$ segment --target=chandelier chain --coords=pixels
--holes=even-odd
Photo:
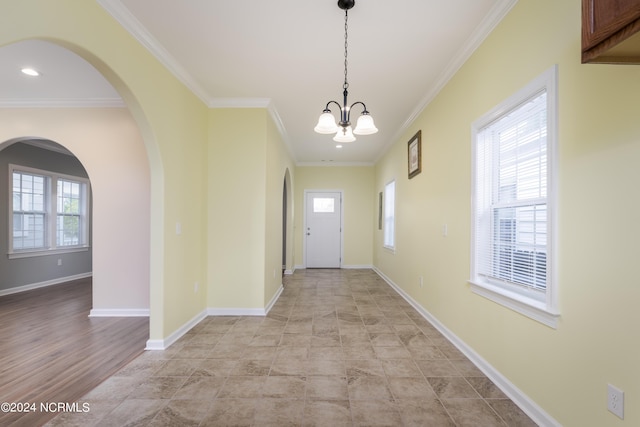
[[[345,78],[343,86],[343,89],[347,89],[349,85],[347,76],[348,56],[348,10],[345,10],[345,26],[344,24],[345,32],[345,40],[344,45],[345,49],[344,56],[344,67],[345,65],[344,74]]]

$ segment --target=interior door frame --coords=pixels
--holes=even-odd
[[[307,269],[307,232],[306,234],[307,226],[307,198],[309,193],[339,193],[340,197],[340,257],[339,268],[343,268],[344,254],[344,191],[337,189],[304,189],[304,198],[303,203],[304,207],[303,222],[303,227],[302,231],[303,237],[303,254],[304,268]]]

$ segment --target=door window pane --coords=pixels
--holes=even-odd
[[[313,213],[335,213],[335,198],[313,198]]]

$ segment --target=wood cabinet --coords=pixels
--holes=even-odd
[[[640,4],[640,0],[582,0],[582,63],[640,64]]]

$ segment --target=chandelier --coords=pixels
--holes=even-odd
[[[345,11],[344,75],[343,92],[343,102],[342,107],[337,101],[329,101],[322,113],[314,130],[319,133],[324,134],[331,134],[335,133],[333,140],[340,143],[345,143],[355,141],[354,134],[359,135],[368,135],[376,133],[379,130],[375,127],[373,119],[363,102],[358,101],[348,106],[348,80],[347,76],[348,54],[348,10],[354,7],[356,0],[338,0],[337,4],[339,8]],[[351,109],[358,104],[362,106],[363,110],[357,121],[355,129],[351,128],[350,117]],[[340,120],[337,124],[334,116],[329,108],[330,104],[336,104],[340,109]]]

